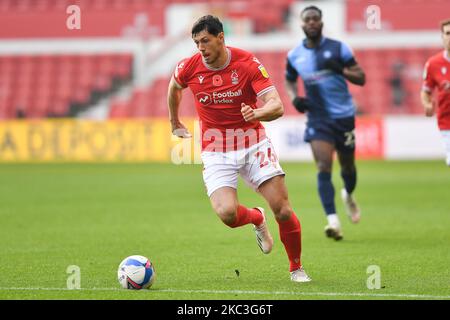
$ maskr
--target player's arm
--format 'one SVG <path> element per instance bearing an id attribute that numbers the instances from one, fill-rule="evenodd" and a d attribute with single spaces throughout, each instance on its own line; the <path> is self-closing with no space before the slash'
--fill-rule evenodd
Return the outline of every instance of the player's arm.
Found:
<path id="1" fill-rule="evenodd" d="M 345 64 L 343 64 L 339 61 L 331 59 L 325 61 L 325 68 L 329 69 L 336 73 L 341 75 L 350 82 L 356 85 L 362 86 L 365 84 L 366 80 L 365 74 L 363 70 L 356 62 L 353 58 Z"/>
<path id="2" fill-rule="evenodd" d="M 247 122 L 259 120 L 260 121 L 271 121 L 276 119 L 280 117 L 284 114 L 284 108 L 280 96 L 275 88 L 263 94 L 259 98 L 264 104 L 261 108 L 254 109 L 244 103 L 241 104 L 241 112 L 244 118 Z"/>
<path id="3" fill-rule="evenodd" d="M 356 85 L 363 86 L 364 86 L 366 81 L 366 77 L 364 72 L 362 68 L 357 64 L 348 67 L 344 67 L 342 73 L 345 78 L 350 82 Z"/>
<path id="4" fill-rule="evenodd" d="M 358 64 L 356 60 L 350 47 L 343 42 L 341 45 L 340 59 L 336 59 L 332 58 L 325 61 L 325 68 L 329 69 L 336 73 L 341 75 L 350 82 L 356 85 L 362 86 L 365 85 L 366 79 L 365 74 L 362 68 Z"/>
<path id="5" fill-rule="evenodd" d="M 432 96 L 433 89 L 435 88 L 436 84 L 433 77 L 431 72 L 430 71 L 431 66 L 429 60 L 425 65 L 423 76 L 423 81 L 421 93 L 421 102 L 424 108 L 425 116 L 429 117 L 433 116 L 435 111 L 435 106 L 433 105 Z"/>
<path id="6" fill-rule="evenodd" d="M 292 101 L 297 97 L 298 93 L 298 87 L 297 80 L 293 80 L 285 79 L 285 88 L 288 95 L 291 101 Z"/>
<path id="7" fill-rule="evenodd" d="M 425 115 L 428 117 L 434 116 L 435 108 L 432 101 L 432 96 L 431 92 L 425 90 L 421 90 L 421 101 L 424 108 Z"/>
<path id="8" fill-rule="evenodd" d="M 312 108 L 310 101 L 306 97 L 302 97 L 298 96 L 298 85 L 297 83 L 298 73 L 287 58 L 285 78 L 285 88 L 289 97 L 297 111 L 304 113 Z"/>
<path id="9" fill-rule="evenodd" d="M 172 76 L 168 89 L 168 96 L 167 100 L 169 112 L 169 118 L 171 126 L 172 134 L 173 134 L 181 138 L 188 138 L 192 136 L 179 118 L 179 106 L 181 102 L 182 96 L 182 88 L 178 85 Z"/>

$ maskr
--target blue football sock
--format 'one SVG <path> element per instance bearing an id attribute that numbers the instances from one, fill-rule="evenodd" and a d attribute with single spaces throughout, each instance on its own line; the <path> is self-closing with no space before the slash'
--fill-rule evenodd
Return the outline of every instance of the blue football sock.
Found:
<path id="1" fill-rule="evenodd" d="M 349 173 L 347 172 L 341 172 L 341 176 L 344 182 L 344 185 L 346 190 L 348 194 L 351 194 L 354 190 L 356 186 L 357 178 L 357 173 L 355 169 L 354 171 Z"/>
<path id="2" fill-rule="evenodd" d="M 334 200 L 335 192 L 334 187 L 331 180 L 331 173 L 327 172 L 319 172 L 317 177 L 318 179 L 318 190 L 323 207 L 327 215 L 336 213 L 335 205 Z"/>

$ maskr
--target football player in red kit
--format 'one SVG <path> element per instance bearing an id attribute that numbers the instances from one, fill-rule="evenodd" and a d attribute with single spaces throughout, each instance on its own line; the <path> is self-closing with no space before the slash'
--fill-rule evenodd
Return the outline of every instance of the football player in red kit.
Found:
<path id="1" fill-rule="evenodd" d="M 446 148 L 446 163 L 450 168 L 450 19 L 441 23 L 441 27 L 444 50 L 433 56 L 426 62 L 424 73 L 424 80 L 421 93 L 421 99 L 424 107 L 425 115 L 430 117 L 434 115 L 437 106 L 437 112 L 438 126 L 441 132 Z M 435 89 L 437 92 L 437 100 L 434 105 L 432 96 Z"/>
<path id="2" fill-rule="evenodd" d="M 290 263 L 289 268 L 292 282 L 307 282 L 311 280 L 303 269 L 301 261 L 301 228 L 300 223 L 289 202 L 283 171 L 279 164 L 275 151 L 260 121 L 272 121 L 282 116 L 284 111 L 279 95 L 263 65 L 251 53 L 225 45 L 223 26 L 217 17 L 207 15 L 197 20 L 192 29 L 192 37 L 198 49 L 198 53 L 178 63 L 168 88 L 168 104 L 170 121 L 173 135 L 183 138 L 190 138 L 190 134 L 179 118 L 178 111 L 182 95 L 182 90 L 189 87 L 193 94 L 201 128 L 202 160 L 204 166 L 203 177 L 209 198 L 213 209 L 224 224 L 232 228 L 253 224 L 258 245 L 265 255 L 272 250 L 273 240 L 268 228 L 263 207 L 249 208 L 239 203 L 237 195 L 237 184 L 239 175 L 255 190 L 264 197 L 274 214 L 279 227 L 280 239 L 284 246 Z M 262 106 L 256 107 L 257 97 L 262 102 Z"/>

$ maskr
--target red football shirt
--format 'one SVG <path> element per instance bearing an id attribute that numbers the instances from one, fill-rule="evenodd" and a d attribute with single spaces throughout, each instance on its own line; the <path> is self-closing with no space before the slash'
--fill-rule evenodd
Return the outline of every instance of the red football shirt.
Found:
<path id="1" fill-rule="evenodd" d="M 424 75 L 423 90 L 432 93 L 435 88 L 438 94 L 438 106 L 437 110 L 438 126 L 440 130 L 450 130 L 450 57 L 448 56 L 446 51 L 444 51 L 435 55 L 428 60 L 425 66 Z"/>
<path id="2" fill-rule="evenodd" d="M 196 54 L 189 58 L 183 60 L 177 65 L 173 77 L 180 88 L 189 87 L 193 94 L 196 108 L 200 121 L 202 136 L 202 151 L 224 152 L 242 149 L 257 143 L 266 137 L 263 125 L 258 121 L 246 122 L 241 113 L 241 102 L 256 108 L 257 97 L 275 89 L 264 66 L 250 53 L 240 49 L 227 47 L 228 59 L 224 66 L 218 69 L 214 69 L 205 64 L 200 53 Z"/>

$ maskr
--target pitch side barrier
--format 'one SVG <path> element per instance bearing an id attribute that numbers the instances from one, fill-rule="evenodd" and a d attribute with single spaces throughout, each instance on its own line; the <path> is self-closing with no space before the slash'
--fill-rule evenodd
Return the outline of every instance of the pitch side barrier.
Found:
<path id="1" fill-rule="evenodd" d="M 169 121 L 163 118 L 152 119 L 120 119 L 104 121 L 78 120 L 74 119 L 18 120 L 0 122 L 0 162 L 171 162 L 177 165 L 184 164 L 201 164 L 200 130 L 198 122 L 194 118 L 182 119 L 194 138 L 183 139 L 172 136 Z M 445 149 L 434 119 L 417 116 L 388 116 L 386 117 L 358 117 L 356 124 L 356 149 L 358 159 L 443 159 Z M 276 153 L 281 161 L 312 161 L 311 149 L 303 140 L 305 125 L 305 118 L 301 116 L 287 116 L 275 121 L 264 123 L 266 135 L 271 139 Z M 234 132 L 227 132 L 231 141 L 242 139 L 251 139 L 251 135 L 238 130 Z M 219 138 L 220 129 L 206 131 L 203 136 L 211 142 Z M 222 147 L 215 147 L 213 151 L 226 152 L 227 144 Z M 208 144 L 209 149 L 214 144 Z"/>

